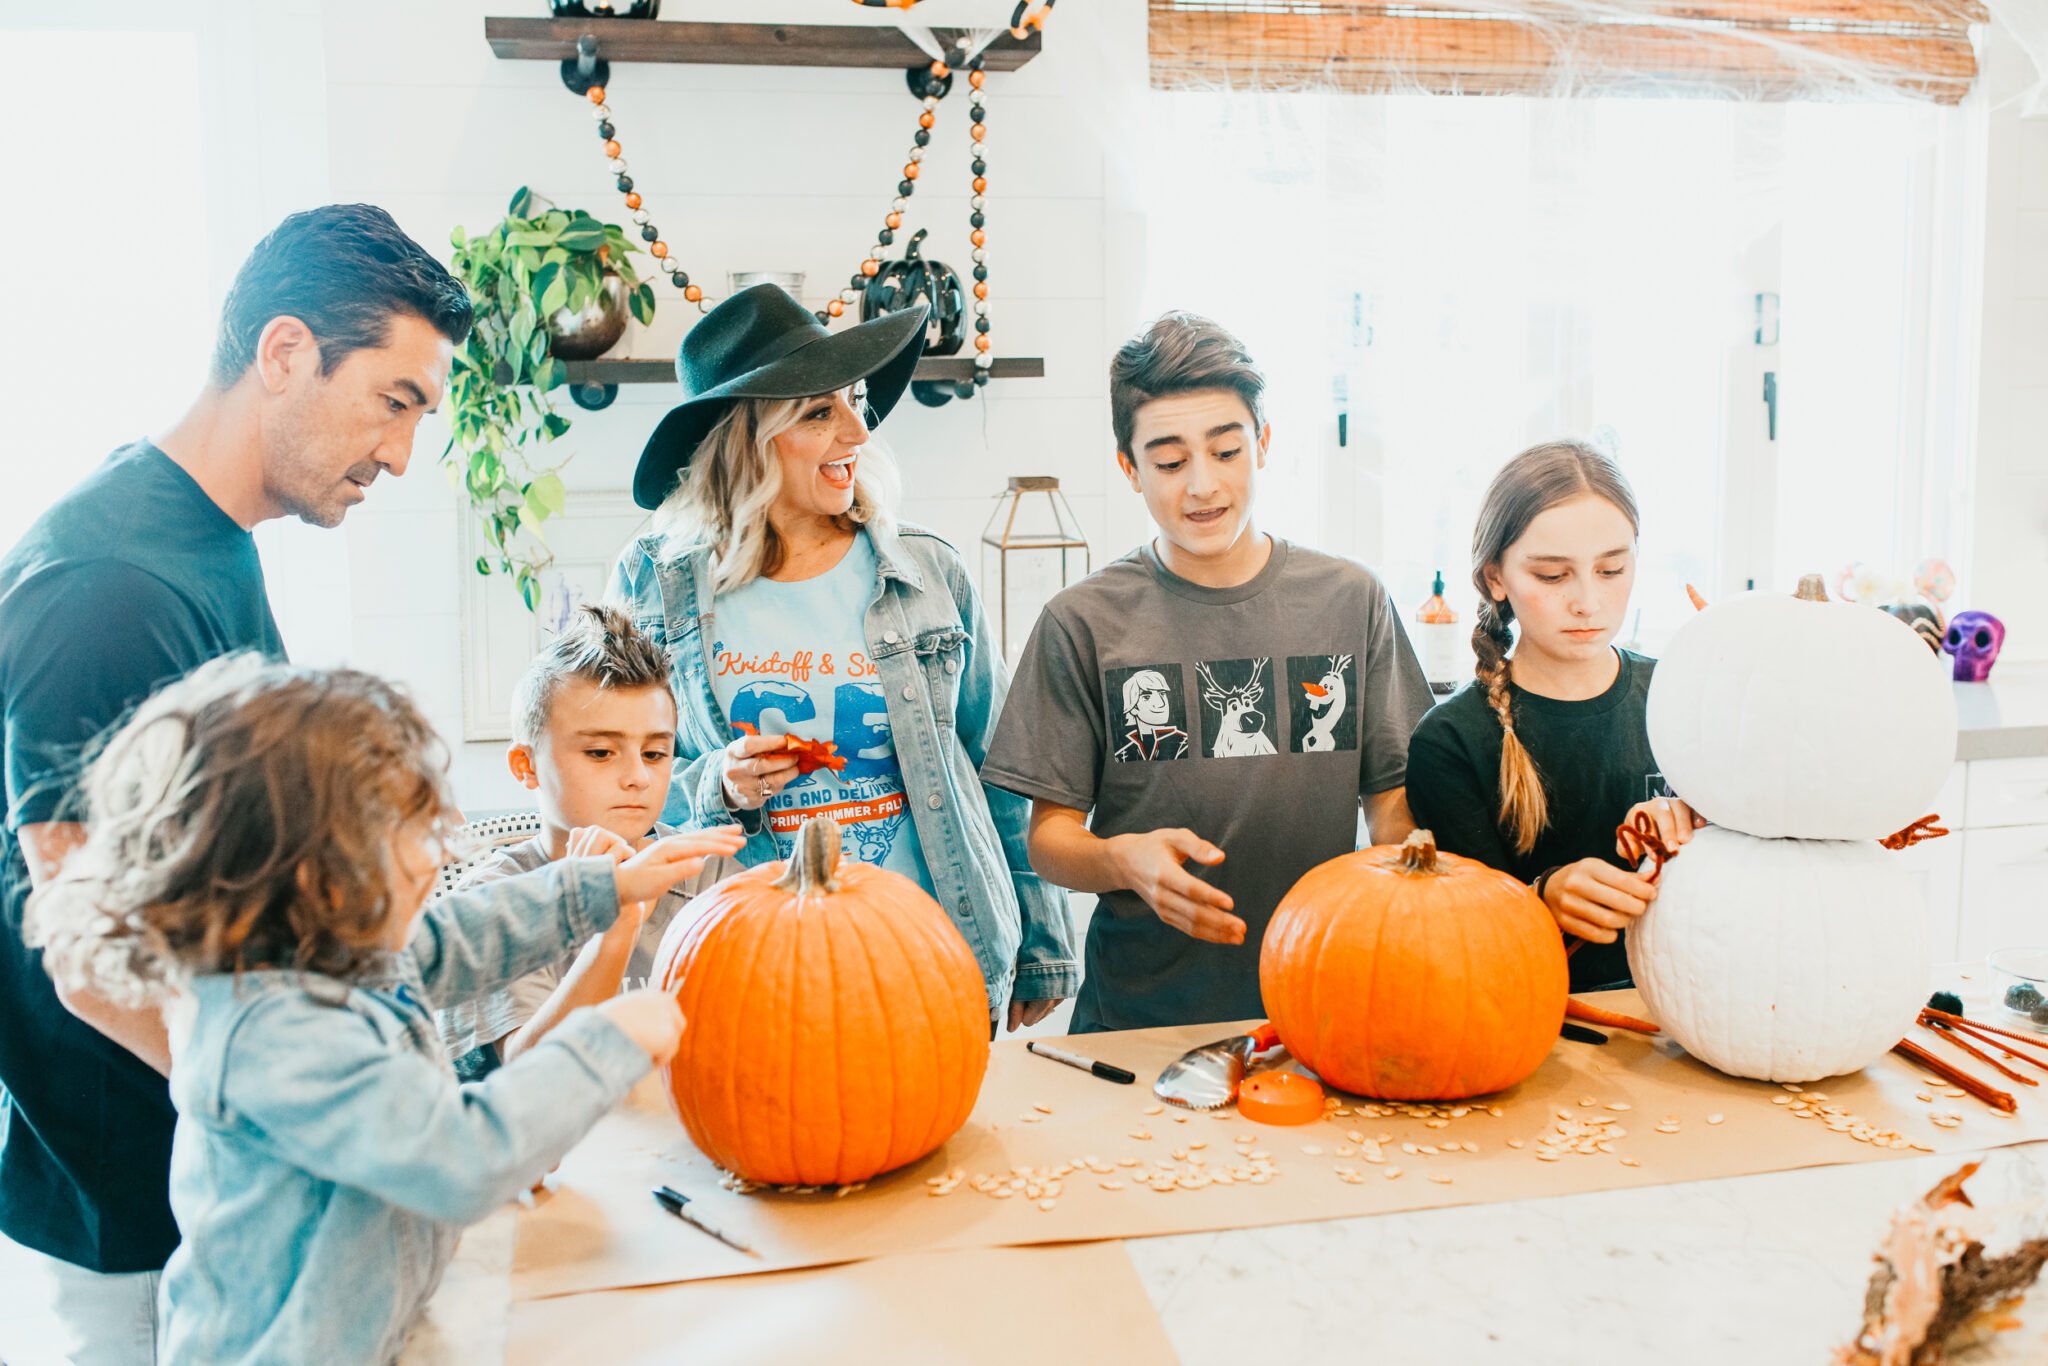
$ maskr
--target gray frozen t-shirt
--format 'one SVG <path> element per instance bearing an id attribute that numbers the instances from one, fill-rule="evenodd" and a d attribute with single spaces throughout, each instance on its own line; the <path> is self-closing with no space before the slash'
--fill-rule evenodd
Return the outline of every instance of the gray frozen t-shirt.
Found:
<path id="1" fill-rule="evenodd" d="M 1229 589 L 1203 588 L 1169 572 L 1148 544 L 1061 593 L 1046 608 L 1023 651 L 982 777 L 1005 789 L 1092 813 L 1090 827 L 1098 837 L 1184 826 L 1225 851 L 1223 864 L 1189 871 L 1228 892 L 1248 931 L 1242 946 L 1200 942 L 1167 925 L 1132 891 L 1106 892 L 1089 924 L 1083 983 L 1073 1019 L 1076 1033 L 1262 1017 L 1258 978 L 1259 945 L 1274 907 L 1303 872 L 1355 848 L 1360 797 L 1404 784 L 1409 735 L 1433 698 L 1383 584 L 1364 566 L 1274 538 L 1268 563 L 1252 581 Z"/>
<path id="2" fill-rule="evenodd" d="M 581 948 L 486 995 L 436 1011 L 436 1022 L 445 1048 L 452 1059 L 507 1037 L 533 1018 L 560 984 Z M 666 929 L 690 899 L 725 878 L 744 870 L 736 861 L 720 856 L 711 858 L 699 873 L 682 881 L 657 901 L 638 935 L 620 986 L 622 991 L 648 985 L 654 968 L 653 956 Z M 545 842 L 539 837 L 492 851 L 464 874 L 458 886 L 465 888 L 534 871 L 551 862 Z M 658 823 L 652 833 L 658 838 L 679 833 L 672 827 Z"/>

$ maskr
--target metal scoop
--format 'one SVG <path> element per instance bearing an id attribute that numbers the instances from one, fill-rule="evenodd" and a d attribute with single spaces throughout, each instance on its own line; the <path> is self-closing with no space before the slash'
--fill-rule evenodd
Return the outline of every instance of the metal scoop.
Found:
<path id="1" fill-rule="evenodd" d="M 1192 1050 L 1165 1068 L 1153 1086 L 1154 1095 L 1167 1103 L 1195 1110 L 1214 1110 L 1234 1101 L 1253 1056 L 1279 1043 L 1277 1031 L 1267 1022 L 1252 1033 L 1225 1038 Z"/>

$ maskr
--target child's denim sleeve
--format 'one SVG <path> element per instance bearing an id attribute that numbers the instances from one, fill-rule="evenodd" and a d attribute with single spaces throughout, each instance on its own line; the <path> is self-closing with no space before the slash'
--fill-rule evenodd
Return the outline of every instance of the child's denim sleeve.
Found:
<path id="1" fill-rule="evenodd" d="M 390 1037 L 373 1020 L 346 1005 L 328 1005 L 302 992 L 281 992 L 251 1004 L 228 1039 L 213 1110 L 216 1121 L 236 1126 L 278 1157 L 319 1179 L 353 1187 L 429 1219 L 451 1224 L 471 1224 L 526 1188 L 562 1157 L 649 1069 L 649 1058 L 622 1031 L 593 1011 L 578 1012 L 524 1055 L 479 1084 L 464 1085 L 395 1030 Z"/>
<path id="2" fill-rule="evenodd" d="M 613 924 L 619 911 L 613 861 L 608 858 L 558 860 L 535 871 L 459 890 L 429 902 L 406 948 L 433 1003 L 447 1005 L 480 996 L 544 966 Z"/>

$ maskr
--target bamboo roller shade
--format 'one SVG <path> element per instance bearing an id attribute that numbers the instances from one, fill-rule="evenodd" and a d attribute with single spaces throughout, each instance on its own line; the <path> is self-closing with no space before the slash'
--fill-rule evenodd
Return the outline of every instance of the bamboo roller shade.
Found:
<path id="1" fill-rule="evenodd" d="M 1982 0 L 1614 0 L 1609 3 L 1486 3 L 1464 0 L 1149 0 L 1150 83 L 1160 89 L 1334 90 L 1359 93 L 1420 92 L 1443 94 L 1718 94 L 1760 99 L 1904 95 L 1952 105 L 1966 96 L 1978 72 L 1970 27 L 1989 21 Z"/>

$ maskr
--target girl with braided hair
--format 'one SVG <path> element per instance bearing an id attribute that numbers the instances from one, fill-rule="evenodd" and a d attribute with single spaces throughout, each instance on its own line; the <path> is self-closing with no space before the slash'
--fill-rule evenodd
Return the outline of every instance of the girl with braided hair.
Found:
<path id="1" fill-rule="evenodd" d="M 1410 740 L 1407 794 L 1418 825 L 1434 830 L 1440 849 L 1480 860 L 1532 884 L 1566 935 L 1584 942 L 1571 961 L 1574 992 L 1629 985 L 1623 934 L 1655 897 L 1655 883 L 1637 874 L 1616 828 L 1645 811 L 1668 847 L 1678 847 L 1702 821 L 1665 791 L 1646 736 L 1645 704 L 1655 662 L 1612 645 L 1626 615 L 1636 565 L 1639 516 L 1631 487 L 1611 458 L 1581 442 L 1558 441 L 1535 446 L 1511 459 L 1488 487 L 1474 531 L 1472 581 L 1479 594 L 1475 678 L 1425 717 Z"/>

